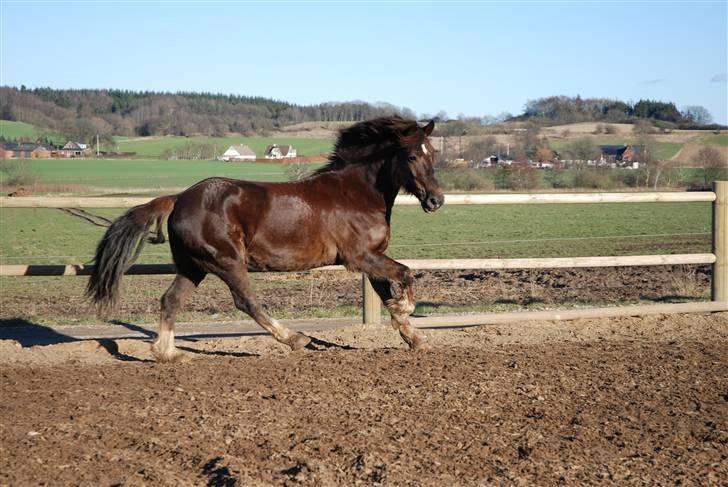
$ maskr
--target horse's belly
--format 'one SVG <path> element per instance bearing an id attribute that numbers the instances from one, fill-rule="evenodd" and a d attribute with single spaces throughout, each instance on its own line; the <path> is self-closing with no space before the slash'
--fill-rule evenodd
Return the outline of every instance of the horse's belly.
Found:
<path id="1" fill-rule="evenodd" d="M 306 270 L 335 263 L 337 254 L 335 248 L 321 245 L 294 245 L 290 244 L 284 245 L 279 245 L 274 248 L 264 248 L 260 246 L 252 246 L 248 248 L 246 253 L 248 269 L 254 271 L 287 271 Z"/>

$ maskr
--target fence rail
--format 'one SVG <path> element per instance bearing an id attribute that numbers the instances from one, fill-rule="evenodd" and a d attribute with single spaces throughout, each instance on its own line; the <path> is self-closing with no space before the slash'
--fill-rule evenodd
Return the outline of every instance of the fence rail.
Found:
<path id="1" fill-rule="evenodd" d="M 401 260 L 404 264 L 416 270 L 475 269 L 483 270 L 510 269 L 564 268 L 696 264 L 712 264 L 711 301 L 707 303 L 687 303 L 692 306 L 653 305 L 625 307 L 624 312 L 633 315 L 658 312 L 675 312 L 679 309 L 699 311 L 713 311 L 728 310 L 728 181 L 714 182 L 714 192 L 584 193 L 522 194 L 453 194 L 445 196 L 448 204 L 476 205 L 509 204 L 560 204 L 693 202 L 712 202 L 712 254 L 688 254 L 518 259 L 467 259 Z M 0 208 L 126 208 L 149 202 L 151 197 L 0 197 Z M 74 276 L 89 275 L 92 269 L 91 265 L 0 265 L 0 276 Z M 366 323 L 380 322 L 381 302 L 366 278 L 363 278 L 363 318 Z M 131 267 L 126 273 L 135 275 L 174 274 L 174 264 L 138 264 Z M 584 317 L 594 315 L 586 310 L 571 310 L 567 313 L 549 312 L 555 316 Z M 420 205 L 413 196 L 399 196 L 396 205 Z M 468 316 L 467 323 L 487 322 L 488 314 Z M 319 271 L 344 270 L 344 266 L 328 266 L 315 269 Z M 513 313 L 514 318 L 518 318 L 518 313 Z M 459 323 L 463 319 L 454 319 Z"/>
<path id="2" fill-rule="evenodd" d="M 557 193 L 535 194 L 447 194 L 445 200 L 447 204 L 462 205 L 525 204 L 564 204 L 627 203 L 676 202 L 714 202 L 717 196 L 714 192 L 638 192 L 633 193 Z M 127 208 L 152 201 L 153 197 L 0 197 L 0 208 Z M 419 201 L 411 195 L 401 195 L 395 200 L 395 205 L 420 205 Z"/>

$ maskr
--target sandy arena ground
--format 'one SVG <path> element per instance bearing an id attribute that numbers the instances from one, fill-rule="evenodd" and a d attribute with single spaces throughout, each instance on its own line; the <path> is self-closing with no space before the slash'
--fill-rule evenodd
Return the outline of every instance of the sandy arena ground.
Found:
<path id="1" fill-rule="evenodd" d="M 718 313 L 551 322 L 529 322 L 427 332 L 434 349 L 426 353 L 409 353 L 389 326 L 358 326 L 309 334 L 316 338 L 314 349 L 291 353 L 267 336 L 177 342 L 186 352 L 186 362 L 173 365 L 150 362 L 149 344 L 141 340 L 92 340 L 25 348 L 10 340 L 0 341 L 0 485 L 540 485 L 592 483 L 726 485 L 728 474 L 728 313 Z"/>

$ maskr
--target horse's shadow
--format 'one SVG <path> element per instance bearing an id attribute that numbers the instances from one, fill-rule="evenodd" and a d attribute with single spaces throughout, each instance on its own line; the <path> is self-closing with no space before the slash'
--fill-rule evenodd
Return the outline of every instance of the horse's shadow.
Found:
<path id="1" fill-rule="evenodd" d="M 356 348 L 349 345 L 343 345 L 331 342 L 308 335 L 306 335 L 310 338 L 310 342 L 304 347 L 308 350 L 315 351 L 323 351 L 331 349 L 350 350 L 356 350 Z"/>
<path id="2" fill-rule="evenodd" d="M 13 340 L 17 342 L 23 347 L 43 346 L 67 343 L 95 341 L 114 358 L 126 362 L 153 362 L 153 360 L 137 357 L 121 352 L 117 341 L 112 338 L 79 338 L 59 332 L 55 329 L 21 318 L 0 319 L 0 340 Z M 254 353 L 234 351 L 204 350 L 190 346 L 177 345 L 177 348 L 188 353 L 209 356 L 245 358 L 260 356 Z M 157 333 L 139 325 L 118 320 L 109 320 L 110 325 L 119 326 L 143 336 L 127 337 L 125 339 L 150 341 L 157 338 Z M 310 342 L 305 346 L 307 350 L 320 352 L 332 349 L 347 350 L 357 349 L 349 345 L 344 345 L 328 341 L 308 335 Z M 178 341 L 193 343 L 210 338 L 220 338 L 220 334 L 198 334 L 177 337 Z M 241 333 L 225 334 L 224 337 L 247 336 L 267 336 L 268 334 L 262 331 Z"/>
<path id="3" fill-rule="evenodd" d="M 142 359 L 122 353 L 119 349 L 118 345 L 113 339 L 82 339 L 61 333 L 52 328 L 20 318 L 12 318 L 8 319 L 0 319 L 0 340 L 13 340 L 19 343 L 23 348 L 35 346 L 43 346 L 67 343 L 95 341 L 112 356 L 121 361 L 132 362 L 148 362 L 149 360 Z"/>

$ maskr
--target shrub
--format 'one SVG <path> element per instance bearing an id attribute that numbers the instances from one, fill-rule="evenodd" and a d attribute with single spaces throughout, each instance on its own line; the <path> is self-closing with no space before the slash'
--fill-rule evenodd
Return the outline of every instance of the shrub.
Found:
<path id="1" fill-rule="evenodd" d="M 37 176 L 32 171 L 26 164 L 19 161 L 5 160 L 0 160 L 0 172 L 6 173 L 2 185 L 15 187 L 20 186 L 31 186 L 36 184 L 38 180 Z"/>
<path id="2" fill-rule="evenodd" d="M 492 190 L 496 187 L 487 170 L 469 169 L 451 169 L 438 172 L 437 177 L 443 190 L 470 191 L 480 190 L 483 191 Z"/>
<path id="3" fill-rule="evenodd" d="M 594 189 L 611 189 L 619 185 L 612 177 L 611 174 L 605 171 L 590 169 L 584 169 L 586 170 L 577 171 L 574 177 L 574 187 Z"/>

